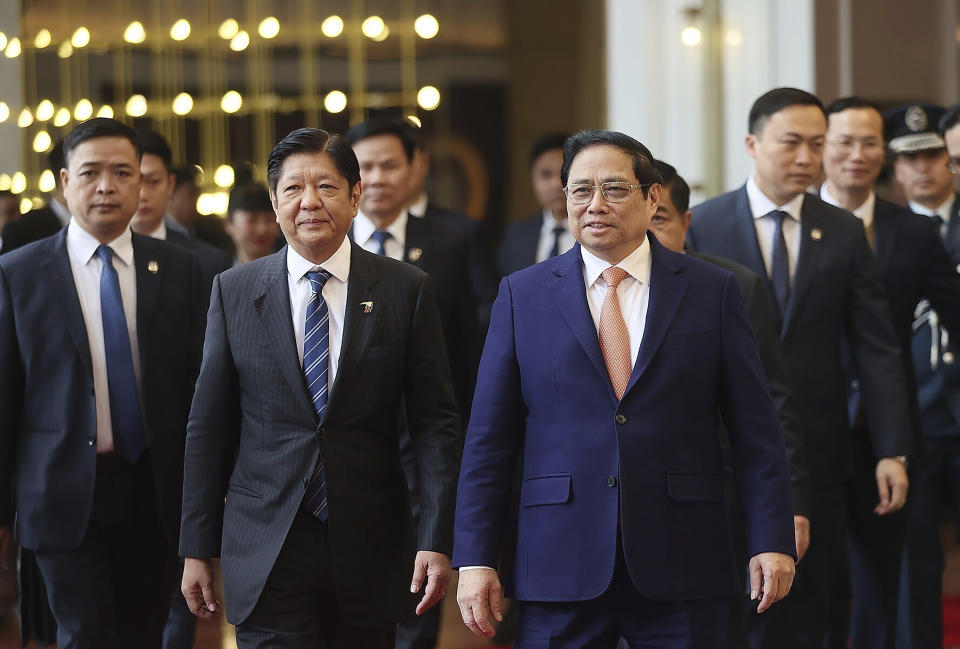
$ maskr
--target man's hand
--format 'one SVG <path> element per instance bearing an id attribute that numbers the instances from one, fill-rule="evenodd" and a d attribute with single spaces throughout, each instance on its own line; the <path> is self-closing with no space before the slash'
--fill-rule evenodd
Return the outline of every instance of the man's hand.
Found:
<path id="1" fill-rule="evenodd" d="M 794 515 L 795 536 L 797 557 L 797 564 L 803 558 L 810 545 L 810 522 L 807 517 Z"/>
<path id="2" fill-rule="evenodd" d="M 751 600 L 761 600 L 756 613 L 763 613 L 774 603 L 784 598 L 788 593 L 791 587 L 795 572 L 795 564 L 793 558 L 785 554 L 774 552 L 759 553 L 750 559 L 749 567 L 751 594 Z"/>
<path id="3" fill-rule="evenodd" d="M 451 562 L 449 557 L 441 553 L 426 551 L 419 551 L 416 556 L 410 592 L 415 593 L 420 591 L 426 577 L 427 580 L 424 595 L 416 609 L 416 614 L 420 615 L 436 604 L 444 595 L 452 575 Z"/>
<path id="4" fill-rule="evenodd" d="M 879 504 L 875 507 L 874 512 L 881 516 L 895 512 L 902 508 L 906 501 L 909 484 L 908 476 L 905 468 L 902 463 L 892 458 L 883 458 L 878 462 L 875 472 L 878 490 Z"/>
<path id="5" fill-rule="evenodd" d="M 214 578 L 212 560 L 203 558 L 185 558 L 181 590 L 189 609 L 196 616 L 202 618 L 212 618 L 221 605 L 216 599 L 213 586 Z"/>
<path id="6" fill-rule="evenodd" d="M 491 618 L 491 614 L 498 622 L 503 620 L 502 609 L 503 602 L 501 585 L 496 570 L 487 568 L 478 568 L 459 572 L 457 600 L 463 620 L 466 626 L 477 635 L 483 637 L 493 637 L 495 633 Z"/>
<path id="7" fill-rule="evenodd" d="M 8 527 L 0 526 L 0 567 L 5 571 L 9 570 L 8 560 L 7 559 L 13 539 L 13 534 L 12 529 Z"/>

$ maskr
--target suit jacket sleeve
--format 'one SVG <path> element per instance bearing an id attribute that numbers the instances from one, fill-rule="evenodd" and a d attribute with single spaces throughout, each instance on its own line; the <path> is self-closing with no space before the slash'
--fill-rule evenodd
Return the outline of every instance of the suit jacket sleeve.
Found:
<path id="1" fill-rule="evenodd" d="M 925 295 L 937 313 L 941 321 L 955 340 L 960 339 L 960 277 L 952 260 L 939 235 L 938 227 L 931 220 L 928 236 L 927 246 L 922 258 L 926 260 L 926 264 L 923 290 Z"/>
<path id="2" fill-rule="evenodd" d="M 809 517 L 809 495 L 810 489 L 806 455 L 803 441 L 801 423 L 788 378 L 788 372 L 773 319 L 769 311 L 760 279 L 753 274 L 752 285 L 747 296 L 747 308 L 757 341 L 763 367 L 766 373 L 769 389 L 778 413 L 784 435 L 788 464 L 789 464 L 795 515 Z"/>
<path id="3" fill-rule="evenodd" d="M 420 495 L 421 501 L 419 539 L 419 549 L 440 552 L 451 556 L 456 486 L 462 450 L 462 428 L 457 412 L 449 365 L 444 348 L 441 323 L 432 281 L 429 276 L 424 275 L 420 286 L 407 345 L 407 357 L 404 372 L 404 394 L 411 438 L 415 447 L 420 475 Z"/>
<path id="4" fill-rule="evenodd" d="M 16 333 L 12 298 L 2 266 L 0 268 L 0 526 L 9 527 L 13 525 L 13 487 L 15 459 L 24 381 L 22 361 L 19 354 Z"/>
<path id="5" fill-rule="evenodd" d="M 722 348 L 720 402 L 721 413 L 729 429 L 737 486 L 744 514 L 748 554 L 754 556 L 763 552 L 780 552 L 796 557 L 793 518 L 794 509 L 783 435 L 776 412 L 768 392 L 767 382 L 757 349 L 754 334 L 733 275 L 729 274 L 725 283 L 721 317 L 721 332 Z"/>
<path id="6" fill-rule="evenodd" d="M 214 280 L 203 349 L 203 359 L 188 421 L 185 453 L 183 506 L 180 545 L 180 556 L 203 558 L 219 556 L 222 532 L 224 499 L 239 432 L 239 390 L 238 379 L 228 341 L 220 281 L 219 276 Z"/>
<path id="7" fill-rule="evenodd" d="M 501 547 L 516 463 L 523 437 L 525 408 L 521 392 L 520 370 L 515 352 L 512 295 L 508 277 L 501 281 L 498 296 L 492 309 L 490 328 L 481 359 L 472 415 L 467 434 L 457 496 L 454 559 L 454 567 L 469 565 L 496 567 Z"/>
<path id="8" fill-rule="evenodd" d="M 911 426 L 909 414 L 906 383 L 900 350 L 891 320 L 889 305 L 875 268 L 873 253 L 868 246 L 864 229 L 858 228 L 856 244 L 851 256 L 852 274 L 849 297 L 846 301 L 846 319 L 847 335 L 862 390 L 862 400 L 876 460 L 911 453 Z"/>

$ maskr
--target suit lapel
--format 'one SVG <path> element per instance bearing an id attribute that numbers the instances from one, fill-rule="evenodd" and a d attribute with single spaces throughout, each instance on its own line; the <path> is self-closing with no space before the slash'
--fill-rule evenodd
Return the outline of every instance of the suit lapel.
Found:
<path id="1" fill-rule="evenodd" d="M 426 270 L 424 260 L 428 255 L 428 251 L 430 247 L 430 226 L 421 219 L 408 214 L 407 224 L 405 234 L 404 251 L 403 260 L 416 266 L 422 270 Z"/>
<path id="2" fill-rule="evenodd" d="M 820 199 L 810 196 L 805 196 L 802 204 L 801 213 L 800 246 L 788 304 L 781 331 L 781 339 L 788 330 L 794 313 L 798 311 L 800 302 L 811 281 L 818 263 L 819 257 L 824 245 L 828 245 L 821 238 L 829 239 L 829 226 L 820 211 L 810 208 L 814 201 Z M 811 234 L 815 229 L 821 232 L 820 237 L 814 239 Z"/>
<path id="3" fill-rule="evenodd" d="M 874 243 L 878 274 L 883 276 L 889 267 L 893 250 L 899 234 L 900 224 L 900 219 L 896 218 L 896 213 L 890 210 L 888 204 L 877 199 L 875 204 L 874 215 Z"/>
<path id="4" fill-rule="evenodd" d="M 66 244 L 66 227 L 45 244 L 47 256 L 43 264 L 52 284 L 53 291 L 64 314 L 63 321 L 89 375 L 92 379 L 92 363 L 88 337 L 72 271 Z"/>
<path id="5" fill-rule="evenodd" d="M 736 194 L 736 210 L 734 222 L 734 235 L 740 248 L 739 254 L 732 256 L 762 278 L 768 278 L 767 270 L 764 262 L 757 235 L 755 220 L 750 209 L 748 196 L 744 185 Z M 773 294 L 768 280 L 765 284 L 772 300 Z"/>
<path id="6" fill-rule="evenodd" d="M 137 298 L 137 321 L 138 343 L 141 371 L 142 376 L 146 375 L 146 361 L 147 355 L 144 351 L 148 342 L 152 337 L 148 333 L 152 326 L 159 298 L 161 282 L 160 278 L 165 269 L 165 261 L 158 246 L 153 246 L 151 242 L 147 242 L 137 234 L 133 234 L 133 262 L 136 280 Z"/>
<path id="7" fill-rule="evenodd" d="M 287 246 L 273 254 L 265 265 L 261 278 L 262 289 L 254 299 L 253 306 L 262 324 L 282 374 L 288 383 L 294 397 L 315 419 L 316 414 L 308 393 L 299 358 L 291 320 L 291 309 L 286 264 Z"/>
<path id="8" fill-rule="evenodd" d="M 524 267 L 533 265 L 537 263 L 537 254 L 538 250 L 540 233 L 542 226 L 542 214 L 539 220 L 531 220 L 530 225 L 522 234 L 524 239 L 522 250 L 524 257 L 523 261 Z"/>
<path id="9" fill-rule="evenodd" d="M 956 194 L 950 216 L 945 244 L 954 259 L 955 262 L 960 262 L 960 194 Z"/>

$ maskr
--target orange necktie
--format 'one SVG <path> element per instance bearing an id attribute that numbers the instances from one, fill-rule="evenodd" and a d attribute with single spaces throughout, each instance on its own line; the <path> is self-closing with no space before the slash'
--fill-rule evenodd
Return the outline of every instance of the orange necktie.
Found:
<path id="1" fill-rule="evenodd" d="M 617 286 L 629 274 L 620 267 L 611 267 L 601 273 L 607 287 L 607 292 L 601 308 L 599 331 L 599 341 L 611 382 L 618 400 L 622 398 L 628 384 L 631 372 L 630 343 L 629 334 L 621 310 L 617 295 Z"/>

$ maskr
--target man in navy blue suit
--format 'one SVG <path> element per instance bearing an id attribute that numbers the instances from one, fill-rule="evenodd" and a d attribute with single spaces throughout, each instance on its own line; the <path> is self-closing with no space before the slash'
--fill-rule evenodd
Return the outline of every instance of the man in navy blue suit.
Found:
<path id="1" fill-rule="evenodd" d="M 783 437 L 736 280 L 729 271 L 667 250 L 646 232 L 663 190 L 649 150 L 630 136 L 607 131 L 582 131 L 566 141 L 562 171 L 570 228 L 579 243 L 567 253 L 507 277 L 501 284 L 480 369 L 459 484 L 453 562 L 460 570 L 458 601 L 465 624 L 478 635 L 493 636 L 492 618 L 500 618 L 502 587 L 497 571 L 516 463 L 522 451 L 522 484 L 515 542 L 504 549 L 507 594 L 520 601 L 516 647 L 614 648 L 622 634 L 633 647 L 713 647 L 725 633 L 726 601 L 736 588 L 737 576 L 726 524 L 718 420 L 721 416 L 729 427 L 745 519 L 752 594 L 761 612 L 786 595 L 793 580 L 795 549 L 792 500 Z"/>

